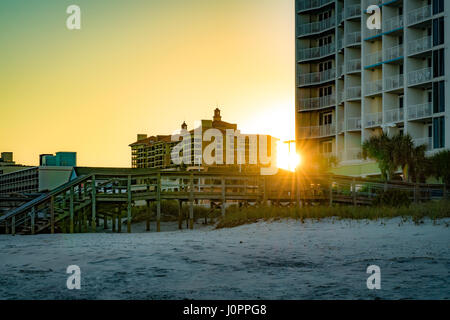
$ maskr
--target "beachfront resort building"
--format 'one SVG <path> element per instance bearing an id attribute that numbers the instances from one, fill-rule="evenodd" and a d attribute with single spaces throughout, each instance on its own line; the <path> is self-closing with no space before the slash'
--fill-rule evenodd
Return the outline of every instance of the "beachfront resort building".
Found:
<path id="1" fill-rule="evenodd" d="M 191 164 L 184 167 L 189 170 L 207 170 L 213 167 L 228 167 L 243 170 L 249 170 L 256 169 L 262 166 L 270 166 L 265 160 L 260 157 L 259 148 L 260 139 L 266 139 L 267 143 L 267 149 L 265 155 L 270 158 L 272 151 L 273 137 L 255 134 L 241 134 L 238 130 L 237 124 L 229 123 L 222 120 L 220 109 L 216 108 L 212 120 L 201 120 L 201 136 L 204 137 L 205 132 L 210 129 L 218 130 L 223 136 L 223 144 L 216 149 L 213 153 L 218 152 L 222 153 L 223 164 L 211 164 L 206 162 L 203 156 L 205 148 L 213 142 L 200 139 L 195 134 L 195 129 L 188 131 L 188 126 L 184 121 L 181 126 L 181 130 L 187 132 L 191 135 Z M 131 148 L 131 154 L 132 168 L 145 168 L 176 169 L 181 167 L 172 161 L 171 154 L 174 147 L 181 142 L 177 141 L 173 142 L 170 135 L 160 135 L 147 137 L 145 134 L 137 134 L 137 141 L 129 145 Z M 234 139 L 233 147 L 227 147 L 226 138 L 227 130 L 231 130 L 236 134 L 245 136 L 245 144 L 239 143 L 237 135 L 234 135 Z M 245 155 L 245 161 L 238 161 L 240 155 Z M 226 162 L 228 153 L 228 159 L 233 159 L 233 162 Z M 250 150 L 256 155 L 253 159 Z M 229 155 L 231 151 L 232 156 Z"/>
<path id="2" fill-rule="evenodd" d="M 450 39 L 449 18 L 450 2 L 441 0 L 296 0 L 296 131 L 297 147 L 304 158 L 312 154 L 320 154 L 324 157 L 333 157 L 337 162 L 336 173 L 356 176 L 379 175 L 378 166 L 372 161 L 362 160 L 361 145 L 365 140 L 384 131 L 390 134 L 400 133 L 409 134 L 417 145 L 426 145 L 428 155 L 450 147 L 450 107 L 446 107 L 445 100 L 450 101 L 448 77 L 450 73 L 449 45 Z M 366 9 L 371 5 L 377 5 L 381 13 L 381 29 L 369 29 L 366 22 L 371 15 Z"/>

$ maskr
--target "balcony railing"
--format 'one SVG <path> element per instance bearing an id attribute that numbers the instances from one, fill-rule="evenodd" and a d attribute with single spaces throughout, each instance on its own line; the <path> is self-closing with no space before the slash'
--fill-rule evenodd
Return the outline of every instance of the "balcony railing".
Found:
<path id="1" fill-rule="evenodd" d="M 379 126 L 382 124 L 383 118 L 383 114 L 380 112 L 376 112 L 378 113 L 374 113 L 366 114 L 364 118 L 365 120 L 365 127 L 374 127 Z"/>
<path id="2" fill-rule="evenodd" d="M 350 45 L 360 44 L 361 42 L 361 33 L 362 32 L 359 31 L 355 32 L 349 33 L 345 35 L 345 42 L 346 46 L 352 46 Z"/>
<path id="3" fill-rule="evenodd" d="M 337 76 L 338 78 L 342 77 L 342 76 L 344 73 L 344 65 L 342 64 L 338 64 L 337 69 Z"/>
<path id="4" fill-rule="evenodd" d="M 383 60 L 383 53 L 381 50 L 376 52 L 366 55 L 366 66 L 370 66 L 378 64 L 382 62 Z"/>
<path id="5" fill-rule="evenodd" d="M 360 58 L 358 59 L 349 60 L 346 64 L 346 72 L 348 73 L 352 72 L 361 71 L 361 60 Z"/>
<path id="6" fill-rule="evenodd" d="M 336 71 L 335 69 L 331 69 L 321 72 L 317 72 L 313 73 L 303 74 L 299 76 L 299 84 L 300 86 L 317 84 L 334 79 L 335 79 L 336 75 Z"/>
<path id="7" fill-rule="evenodd" d="M 361 97 L 361 86 L 353 86 L 355 87 L 351 87 L 347 88 L 346 93 L 346 99 L 360 99 Z"/>
<path id="8" fill-rule="evenodd" d="M 399 16 L 395 16 L 389 19 L 384 20 L 382 26 L 382 28 L 383 32 L 387 32 L 398 29 L 403 27 L 403 16 L 401 15 Z"/>
<path id="9" fill-rule="evenodd" d="M 360 117 L 352 117 L 347 119 L 347 125 L 346 130 L 360 130 L 362 127 L 362 122 Z"/>
<path id="10" fill-rule="evenodd" d="M 317 109 L 329 107 L 335 105 L 336 102 L 335 95 L 328 95 L 328 96 L 309 98 L 304 99 L 300 100 L 299 111 L 304 111 Z"/>
<path id="11" fill-rule="evenodd" d="M 366 83 L 365 88 L 365 95 L 371 95 L 379 93 L 381 93 L 383 89 L 383 83 L 382 79 L 377 80 L 371 81 Z"/>
<path id="12" fill-rule="evenodd" d="M 402 74 L 397 75 L 385 78 L 385 85 L 384 90 L 388 91 L 391 90 L 395 90 L 403 87 L 404 85 L 404 78 Z"/>
<path id="13" fill-rule="evenodd" d="M 377 37 L 375 36 L 381 35 L 382 32 L 381 29 L 372 29 L 364 28 L 364 37 L 365 39 L 372 38 Z"/>
<path id="14" fill-rule="evenodd" d="M 299 60 L 318 59 L 335 52 L 335 45 L 334 43 L 330 43 L 330 44 L 318 47 L 315 47 L 303 49 L 299 51 Z"/>
<path id="15" fill-rule="evenodd" d="M 346 11 L 345 15 L 347 19 L 354 17 L 356 17 L 360 16 L 362 12 L 361 9 L 361 4 L 354 4 L 356 5 L 351 5 L 346 7 Z"/>
<path id="16" fill-rule="evenodd" d="M 300 127 L 300 136 L 304 138 L 317 138 L 335 135 L 336 133 L 336 128 L 335 124 L 328 124 L 330 125 L 314 126 L 304 127 Z"/>
<path id="17" fill-rule="evenodd" d="M 427 36 L 422 38 L 411 41 L 408 44 L 408 54 L 411 55 L 421 53 L 431 49 L 432 47 L 432 38 L 431 36 Z"/>
<path id="18" fill-rule="evenodd" d="M 427 82 L 432 80 L 432 68 L 425 68 L 408 73 L 408 85 L 410 85 L 410 86 L 419 84 Z"/>
<path id="19" fill-rule="evenodd" d="M 316 9 L 321 7 L 324 6 L 329 3 L 334 2 L 334 0 L 302 0 L 298 2 L 298 11 L 302 11 Z"/>
<path id="20" fill-rule="evenodd" d="M 430 5 L 413 10 L 409 12 L 408 11 L 407 20 L 408 25 L 411 25 L 419 23 L 431 18 L 432 16 L 432 7 L 433 6 Z"/>
<path id="21" fill-rule="evenodd" d="M 299 36 L 304 36 L 309 34 L 318 33 L 335 26 L 336 22 L 336 18 L 337 17 L 333 16 L 329 18 L 324 20 L 310 23 L 306 24 L 302 24 L 299 26 L 298 33 Z"/>
<path id="22" fill-rule="evenodd" d="M 392 47 L 384 50 L 384 61 L 387 61 L 396 59 L 402 57 L 404 54 L 403 45 L 398 45 L 393 47 Z"/>
<path id="23" fill-rule="evenodd" d="M 428 103 L 420 104 L 409 106 L 407 110 L 407 116 L 408 120 L 413 120 L 431 117 L 432 115 L 432 103 L 430 102 Z"/>
<path id="24" fill-rule="evenodd" d="M 404 109 L 402 108 L 394 108 L 392 109 L 386 110 L 384 115 L 385 117 L 385 122 L 391 123 L 394 122 L 400 122 L 404 121 Z"/>
<path id="25" fill-rule="evenodd" d="M 426 151 L 431 151 L 432 149 L 432 137 L 426 137 L 424 138 L 419 138 L 413 139 L 414 142 L 416 146 L 425 145 L 426 147 Z"/>
<path id="26" fill-rule="evenodd" d="M 337 129 L 338 133 L 341 133 L 345 131 L 344 123 L 343 119 L 342 121 L 339 121 L 338 124 Z"/>

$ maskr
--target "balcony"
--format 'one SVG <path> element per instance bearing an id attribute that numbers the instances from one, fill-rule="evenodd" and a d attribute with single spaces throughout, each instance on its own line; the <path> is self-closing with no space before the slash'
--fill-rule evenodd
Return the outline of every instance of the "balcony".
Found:
<path id="1" fill-rule="evenodd" d="M 318 72 L 305 74 L 301 74 L 299 77 L 299 86 L 303 86 L 314 85 L 322 83 L 328 81 L 334 80 L 336 76 L 336 71 L 335 69 L 332 69 L 321 72 Z"/>
<path id="2" fill-rule="evenodd" d="M 338 64 L 337 69 L 337 77 L 340 78 L 344 75 L 344 65 L 342 64 Z"/>
<path id="3" fill-rule="evenodd" d="M 302 0 L 298 2 L 298 10 L 299 12 L 302 11 L 312 10 L 320 8 L 326 5 L 334 2 L 334 0 Z"/>
<path id="4" fill-rule="evenodd" d="M 431 151 L 432 149 L 433 144 L 432 137 L 428 137 L 424 138 L 419 138 L 413 139 L 413 141 L 416 146 L 425 145 L 426 147 L 426 151 Z"/>
<path id="5" fill-rule="evenodd" d="M 385 119 L 385 122 L 390 123 L 403 122 L 404 120 L 404 109 L 402 108 L 393 108 L 386 110 L 384 115 Z"/>
<path id="6" fill-rule="evenodd" d="M 383 114 L 380 112 L 376 112 L 378 113 L 370 113 L 365 115 L 364 119 L 365 127 L 369 128 L 372 127 L 376 127 L 381 125 L 383 121 Z"/>
<path id="7" fill-rule="evenodd" d="M 431 102 L 426 103 L 414 105 L 408 107 L 407 110 L 407 116 L 408 120 L 416 120 L 426 118 L 428 118 L 432 116 L 432 107 L 433 107 Z"/>
<path id="8" fill-rule="evenodd" d="M 404 54 L 403 45 L 398 45 L 393 47 L 385 49 L 384 52 L 384 57 L 383 59 L 385 62 L 399 59 L 399 58 L 403 57 Z"/>
<path id="9" fill-rule="evenodd" d="M 365 40 L 369 40 L 378 36 L 381 35 L 382 32 L 381 29 L 372 29 L 364 28 L 364 38 Z"/>
<path id="10" fill-rule="evenodd" d="M 357 18 L 355 17 L 360 17 L 362 12 L 361 8 L 361 4 L 354 4 L 356 5 L 351 5 L 346 7 L 345 11 L 345 15 L 346 19 Z"/>
<path id="11" fill-rule="evenodd" d="M 346 99 L 348 100 L 357 99 L 361 99 L 361 86 L 354 86 L 356 87 L 351 87 L 347 88 L 346 93 Z"/>
<path id="12" fill-rule="evenodd" d="M 383 33 L 391 32 L 395 30 L 400 29 L 402 28 L 404 24 L 403 21 L 403 17 L 402 15 L 400 16 L 395 16 L 389 19 L 384 20 L 382 26 Z"/>
<path id="13" fill-rule="evenodd" d="M 432 68 L 427 68 L 429 67 L 410 72 L 407 77 L 408 81 L 408 86 L 413 86 L 422 84 L 428 82 L 432 80 Z"/>
<path id="14" fill-rule="evenodd" d="M 319 138 L 323 137 L 332 136 L 336 134 L 336 126 L 333 124 L 328 124 L 330 125 L 314 126 L 304 127 L 300 127 L 299 133 L 302 138 Z"/>
<path id="15" fill-rule="evenodd" d="M 310 23 L 306 24 L 301 24 L 298 28 L 298 35 L 299 37 L 308 35 L 322 32 L 326 30 L 335 26 L 336 22 L 336 18 L 337 17 L 333 16 L 325 20 Z"/>
<path id="16" fill-rule="evenodd" d="M 338 124 L 337 129 L 338 133 L 343 133 L 345 130 L 344 123 L 343 119 L 342 121 L 339 121 Z"/>
<path id="17" fill-rule="evenodd" d="M 430 5 L 423 7 L 410 11 L 407 16 L 407 21 L 408 25 L 412 25 L 420 23 L 432 17 L 432 7 L 433 6 Z"/>
<path id="18" fill-rule="evenodd" d="M 403 88 L 404 84 L 404 78 L 402 74 L 401 74 L 385 78 L 385 85 L 384 90 L 386 91 L 390 91 L 397 90 Z"/>
<path id="19" fill-rule="evenodd" d="M 299 60 L 319 59 L 331 54 L 335 53 L 335 48 L 336 48 L 334 43 L 330 43 L 332 44 L 324 45 L 326 46 L 315 47 L 303 49 L 299 51 Z"/>
<path id="20" fill-rule="evenodd" d="M 432 47 L 432 38 L 431 36 L 427 36 L 422 38 L 411 41 L 408 44 L 408 54 L 410 55 L 414 55 L 422 53 L 427 51 L 431 49 Z"/>
<path id="21" fill-rule="evenodd" d="M 347 119 L 347 123 L 346 130 L 349 131 L 356 131 L 361 130 L 362 126 L 362 122 L 360 117 L 351 117 Z"/>
<path id="22" fill-rule="evenodd" d="M 381 50 L 376 52 L 366 55 L 366 67 L 370 66 L 374 66 L 381 63 L 383 60 L 383 53 Z"/>
<path id="23" fill-rule="evenodd" d="M 318 109 L 330 107 L 335 105 L 336 103 L 335 95 L 327 95 L 329 96 L 317 97 L 311 98 L 301 99 L 298 111 L 303 111 L 316 110 Z"/>
<path id="24" fill-rule="evenodd" d="M 355 32 L 349 33 L 345 35 L 345 42 L 346 46 L 350 46 L 359 45 L 361 42 L 361 33 L 362 32 L 359 31 Z"/>
<path id="25" fill-rule="evenodd" d="M 378 79 L 380 80 L 377 80 L 366 82 L 365 89 L 365 94 L 366 96 L 370 95 L 374 95 L 381 94 L 383 90 L 383 83 L 382 79 Z"/>
<path id="26" fill-rule="evenodd" d="M 346 72 L 349 73 L 356 72 L 360 72 L 361 70 L 361 60 L 360 58 L 358 59 L 349 60 L 346 64 Z"/>

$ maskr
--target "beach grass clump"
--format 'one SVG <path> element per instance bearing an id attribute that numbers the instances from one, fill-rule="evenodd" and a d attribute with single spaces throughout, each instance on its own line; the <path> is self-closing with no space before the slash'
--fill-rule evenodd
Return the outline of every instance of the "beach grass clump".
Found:
<path id="1" fill-rule="evenodd" d="M 401 206 L 356 206 L 342 205 L 326 206 L 322 205 L 298 207 L 286 207 L 268 206 L 239 208 L 235 207 L 228 208 L 225 216 L 219 218 L 216 228 L 228 228 L 260 221 L 274 221 L 284 219 L 294 219 L 303 222 L 307 219 L 319 221 L 326 218 L 347 219 L 359 220 L 366 219 L 370 220 L 387 219 L 398 217 L 402 217 L 403 221 L 411 220 L 418 224 L 423 222 L 424 217 L 434 220 L 450 217 L 450 201 L 446 200 L 441 200 Z"/>

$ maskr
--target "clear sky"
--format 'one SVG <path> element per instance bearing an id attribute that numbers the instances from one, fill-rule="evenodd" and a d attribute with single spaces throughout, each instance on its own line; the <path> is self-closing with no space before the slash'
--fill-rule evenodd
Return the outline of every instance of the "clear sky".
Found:
<path id="1" fill-rule="evenodd" d="M 0 0 L 0 151 L 13 151 L 16 163 L 38 165 L 38 154 L 62 151 L 77 151 L 79 166 L 131 166 L 129 143 L 135 142 L 137 133 L 156 134 L 171 134 L 185 120 L 191 129 L 196 120 L 212 118 L 213 110 L 217 105 L 221 108 L 224 121 L 237 123 L 242 132 L 271 134 L 282 139 L 294 139 L 294 1 L 286 0 Z M 67 30 L 66 25 L 66 9 L 71 3 L 81 7 L 81 30 Z"/>

